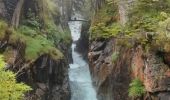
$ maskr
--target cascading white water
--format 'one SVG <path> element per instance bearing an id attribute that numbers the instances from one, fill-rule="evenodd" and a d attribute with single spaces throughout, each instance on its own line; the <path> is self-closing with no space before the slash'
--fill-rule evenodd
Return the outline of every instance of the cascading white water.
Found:
<path id="1" fill-rule="evenodd" d="M 90 75 L 88 63 L 84 60 L 80 54 L 74 50 L 76 46 L 75 40 L 76 42 L 80 37 L 81 30 L 82 24 L 82 22 L 76 21 L 71 21 L 70 20 L 69 25 L 70 28 L 73 41 L 72 46 L 72 52 L 73 62 L 71 65 L 70 63 L 69 76 L 72 95 L 71 100 L 97 100 L 96 95 L 95 89 L 93 87 L 91 77 Z"/>

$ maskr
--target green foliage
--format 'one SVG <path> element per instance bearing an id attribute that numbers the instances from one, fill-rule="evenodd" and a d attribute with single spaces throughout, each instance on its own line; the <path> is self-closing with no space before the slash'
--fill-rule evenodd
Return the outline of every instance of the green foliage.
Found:
<path id="1" fill-rule="evenodd" d="M 47 34 L 47 38 L 50 40 L 52 40 L 56 45 L 60 42 L 66 43 L 70 43 L 71 41 L 71 36 L 70 32 L 66 30 L 64 31 L 63 32 L 61 28 L 58 28 L 60 27 L 54 24 L 56 23 L 49 21 L 47 24 L 46 30 Z"/>
<path id="2" fill-rule="evenodd" d="M 17 41 L 23 42 L 26 46 L 25 55 L 25 59 L 28 60 L 34 60 L 36 59 L 43 54 L 48 54 L 54 59 L 58 59 L 62 57 L 63 56 L 59 50 L 55 48 L 55 46 L 52 41 L 45 39 L 47 38 L 37 34 L 33 36 L 28 35 L 24 33 L 21 33 L 24 31 L 17 30 L 16 32 L 14 29 L 12 34 L 11 34 L 9 43 L 12 44 L 17 44 Z"/>
<path id="3" fill-rule="evenodd" d="M 109 1 L 108 2 L 109 4 L 105 4 L 102 8 L 101 6 L 101 10 L 100 8 L 99 10 L 95 15 L 92 21 L 92 26 L 94 26 L 100 23 L 109 24 L 111 20 L 112 22 L 110 23 L 115 22 L 117 21 L 118 9 L 117 11 L 118 6 L 114 3 L 110 1 L 110 4 Z"/>
<path id="4" fill-rule="evenodd" d="M 26 43 L 26 50 L 25 55 L 26 59 L 30 60 L 35 59 L 41 55 L 44 54 L 48 54 L 54 58 L 52 59 L 56 59 L 56 60 L 62 57 L 62 55 L 60 51 L 56 49 L 52 42 L 51 42 L 45 38 L 39 35 L 35 36 L 34 38 L 28 37 L 27 36 Z"/>
<path id="5" fill-rule="evenodd" d="M 22 23 L 23 25 L 31 27 L 33 29 L 39 29 L 41 25 L 40 22 L 39 17 L 35 15 L 35 12 L 34 14 L 30 8 L 27 13 L 27 16 L 26 21 L 25 19 Z"/>
<path id="6" fill-rule="evenodd" d="M 152 44 L 155 45 L 153 46 L 160 47 L 156 49 L 159 50 L 166 52 L 170 52 L 170 43 L 169 45 L 170 39 L 170 29 L 169 31 L 170 27 L 170 18 L 168 18 L 168 19 L 164 21 L 160 21 L 159 23 L 159 27 L 157 29 L 157 33 L 155 37 L 154 38 L 156 42 Z"/>
<path id="7" fill-rule="evenodd" d="M 135 78 L 136 79 L 132 80 L 131 84 L 130 82 L 128 93 L 129 91 L 129 97 L 134 97 L 134 98 L 142 96 L 145 92 L 145 88 L 143 84 L 140 80 L 141 79 Z"/>
<path id="8" fill-rule="evenodd" d="M 121 25 L 117 23 L 113 23 L 112 25 L 108 26 L 107 26 L 103 23 L 98 23 L 98 24 L 90 28 L 91 38 L 91 39 L 102 38 L 107 38 L 105 39 L 118 35 L 122 30 L 122 29 Z"/>
<path id="9" fill-rule="evenodd" d="M 155 25 L 157 25 L 159 21 L 164 20 L 168 17 L 168 13 L 170 12 L 170 1 L 168 0 L 138 0 L 135 4 L 129 15 L 131 24 L 135 29 L 142 29 L 146 31 L 156 31 L 154 30 L 158 27 Z"/>
<path id="10" fill-rule="evenodd" d="M 37 31 L 30 27 L 23 25 L 21 25 L 18 30 L 19 30 L 19 32 L 25 35 L 30 36 L 35 36 L 37 33 Z"/>
<path id="11" fill-rule="evenodd" d="M 15 79 L 16 75 L 12 72 L 10 71 L 6 71 L 4 70 L 5 62 L 4 63 L 3 58 L 1 55 L 0 57 L 0 100 L 22 100 L 24 96 L 24 92 L 25 93 L 31 90 L 31 88 L 23 83 L 17 83 L 16 81 L 16 77 Z"/>
<path id="12" fill-rule="evenodd" d="M 119 55 L 119 52 L 113 52 L 112 56 L 111 54 L 112 60 L 113 64 L 117 59 Z"/>

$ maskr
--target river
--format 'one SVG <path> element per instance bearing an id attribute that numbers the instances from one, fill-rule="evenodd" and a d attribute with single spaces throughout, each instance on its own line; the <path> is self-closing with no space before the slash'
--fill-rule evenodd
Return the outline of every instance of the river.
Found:
<path id="1" fill-rule="evenodd" d="M 82 22 L 78 21 L 70 21 L 69 24 L 69 29 L 70 27 L 73 42 L 72 45 L 72 52 L 73 62 L 74 63 L 70 64 L 69 75 L 71 90 L 71 100 L 97 100 L 96 96 L 96 92 L 92 84 L 91 75 L 90 76 L 89 66 L 88 64 L 79 53 L 75 51 L 76 43 L 75 43 L 80 37 L 81 30 L 82 26 Z"/>

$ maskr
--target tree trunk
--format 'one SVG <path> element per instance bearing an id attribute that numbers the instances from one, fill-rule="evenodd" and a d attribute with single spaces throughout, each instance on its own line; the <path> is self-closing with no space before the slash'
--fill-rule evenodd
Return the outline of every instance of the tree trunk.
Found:
<path id="1" fill-rule="evenodd" d="M 14 12 L 11 23 L 12 27 L 17 28 L 19 25 L 21 12 L 24 2 L 24 0 L 19 0 L 15 9 Z"/>

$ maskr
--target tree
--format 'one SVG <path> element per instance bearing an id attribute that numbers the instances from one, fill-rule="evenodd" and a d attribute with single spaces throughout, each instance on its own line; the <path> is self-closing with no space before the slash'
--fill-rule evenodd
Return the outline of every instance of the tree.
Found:
<path id="1" fill-rule="evenodd" d="M 12 71 L 6 70 L 4 69 L 5 63 L 3 59 L 3 57 L 4 56 L 0 55 L 0 100 L 20 100 L 24 97 L 24 93 L 25 93 L 30 90 L 31 90 L 31 88 L 25 84 L 23 83 L 17 83 L 16 78 L 15 79 L 16 73 L 15 75 Z"/>

